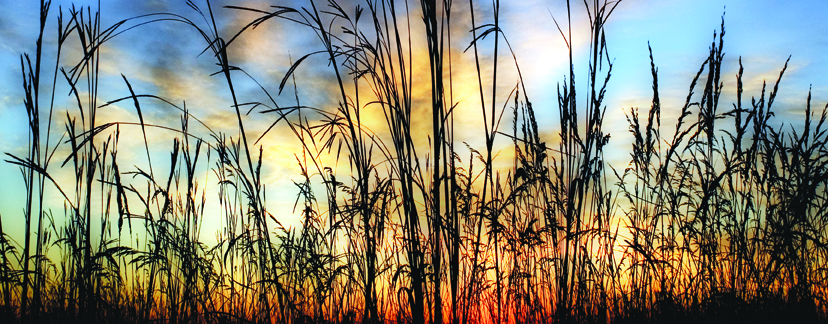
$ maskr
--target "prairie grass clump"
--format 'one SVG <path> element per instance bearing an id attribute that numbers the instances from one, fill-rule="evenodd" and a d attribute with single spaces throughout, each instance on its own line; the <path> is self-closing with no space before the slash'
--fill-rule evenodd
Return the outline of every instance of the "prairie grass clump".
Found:
<path id="1" fill-rule="evenodd" d="M 20 57 L 29 137 L 26 156 L 7 154 L 7 162 L 20 166 L 25 192 L 22 244 L 4 226 L 16 214 L 0 217 L 0 320 L 11 323 L 67 322 L 182 323 L 572 323 L 773 321 L 794 318 L 814 322 L 826 319 L 826 265 L 828 250 L 826 105 L 819 114 L 805 100 L 803 127 L 787 129 L 774 122 L 774 103 L 787 62 L 773 86 L 745 101 L 740 60 L 733 105 L 719 104 L 723 97 L 724 20 L 680 107 L 662 107 L 655 52 L 650 49 L 653 98 L 647 111 L 626 110 L 631 137 L 630 162 L 623 168 L 605 163 L 611 137 L 604 128 L 614 61 L 609 54 L 605 26 L 619 2 L 584 1 L 589 27 L 588 74 L 576 74 L 572 11 L 567 0 L 567 24 L 555 23 L 568 48 L 569 71 L 557 88 L 557 109 L 529 100 L 519 63 L 500 21 L 500 0 L 483 10 L 473 0 L 460 9 L 451 1 L 368 1 L 352 7 L 331 1 L 267 8 L 227 6 L 223 9 L 256 16 L 228 38 L 210 3 L 186 2 L 198 20 L 181 13 L 157 13 L 126 19 L 106 28 L 91 8 L 59 10 L 55 64 L 49 94 L 42 94 L 44 33 L 51 3 L 42 0 L 36 54 Z M 115 37 L 148 24 L 178 24 L 194 34 L 219 70 L 211 72 L 226 93 L 233 129 L 223 132 L 197 118 L 207 109 L 144 93 L 123 74 L 124 94 L 101 93 L 103 49 Z M 316 46 L 291 63 L 278 85 L 257 81 L 234 61 L 233 50 L 252 29 L 277 21 L 317 36 Z M 294 140 L 301 149 L 292 153 L 298 170 L 291 188 L 267 188 L 265 142 Z M 300 96 L 299 85 L 316 57 L 324 57 L 319 69 L 331 83 L 330 99 L 313 101 Z M 292 213 L 300 217 L 300 226 L 285 226 L 267 202 L 267 193 L 296 192 Z M 179 115 L 173 127 L 147 121 L 146 106 L 159 104 Z M 471 69 L 475 102 L 463 102 L 455 97 L 462 69 Z M 482 148 L 462 141 L 464 120 L 481 119 Z M 99 113 L 116 105 L 128 105 L 136 120 L 104 121 Z M 556 136 L 546 137 L 536 114 L 541 109 L 557 111 Z M 56 109 L 54 97 L 65 86 L 74 104 L 69 112 Z M 662 126 L 662 111 L 678 108 L 677 124 Z M 61 54 L 79 49 L 81 59 L 65 66 Z M 64 215 L 55 215 L 48 195 L 58 195 Z M 140 161 L 118 154 L 137 143 Z M 469 30 L 469 42 L 458 46 L 455 29 Z M 214 243 L 210 241 L 204 224 L 220 224 Z M 259 118 L 271 118 L 265 129 L 255 129 Z M 256 94 L 241 90 L 246 83 L 255 84 Z M 473 105 L 471 118 L 457 111 Z"/>

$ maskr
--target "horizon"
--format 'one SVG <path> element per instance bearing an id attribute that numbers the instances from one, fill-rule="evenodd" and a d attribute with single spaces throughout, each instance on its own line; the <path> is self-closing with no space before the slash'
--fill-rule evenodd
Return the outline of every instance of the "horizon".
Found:
<path id="1" fill-rule="evenodd" d="M 790 64 L 780 85 L 781 121 L 800 116 L 810 86 L 815 106 L 828 103 L 828 82 L 821 82 L 819 76 L 828 70 L 828 62 L 819 58 L 828 47 L 828 37 L 820 38 L 802 26 L 816 26 L 818 6 L 828 7 L 822 2 L 784 4 L 771 1 L 699 1 L 693 5 L 651 1 L 647 3 L 621 2 L 609 21 L 608 45 L 615 64 L 606 105 L 612 142 L 627 146 L 630 140 L 623 111 L 634 107 L 647 108 L 652 96 L 647 45 L 652 47 L 667 115 L 679 109 L 692 76 L 706 56 L 712 37 L 724 17 L 725 29 L 725 101 L 733 102 L 738 59 L 742 58 L 745 69 L 745 93 L 757 95 L 763 81 L 774 82 L 789 55 Z M 213 94 L 221 81 L 207 75 L 215 71 L 200 54 L 204 47 L 190 41 L 177 47 L 175 37 L 185 38 L 194 36 L 191 31 L 175 30 L 175 22 L 161 22 L 143 26 L 114 38 L 105 49 L 122 55 L 104 55 L 102 76 L 113 82 L 100 92 L 109 95 L 99 99 L 104 102 L 127 96 L 128 92 L 119 74 L 123 74 L 133 83 L 136 93 L 157 95 L 178 104 L 186 102 L 196 118 L 214 118 L 231 112 L 230 104 Z M 557 113 L 550 109 L 537 109 L 556 105 L 555 90 L 566 72 L 564 52 L 566 48 L 555 26 L 552 14 L 563 25 L 566 13 L 561 1 L 522 1 L 520 5 L 503 4 L 504 34 L 514 46 L 519 64 L 543 69 L 524 69 L 524 78 L 529 97 L 536 109 L 540 125 L 549 141 L 559 129 L 553 125 Z M 14 3 L 25 15 L 1 17 L 0 28 L 8 36 L 0 53 L 4 77 L 0 82 L 0 137 L 13 139 L 0 144 L 0 151 L 23 156 L 26 130 L 26 116 L 20 100 L 20 55 L 30 52 L 36 38 L 36 2 Z M 265 65 L 266 70 L 248 69 L 250 73 L 273 92 L 289 66 L 288 56 L 300 57 L 320 46 L 316 43 L 285 38 L 283 28 L 293 28 L 280 21 L 264 25 L 239 38 L 242 48 L 230 53 L 241 68 Z M 192 14 L 183 1 L 153 1 L 121 7 L 114 2 L 103 3 L 103 26 L 134 16 L 158 12 Z M 222 7 L 240 3 L 235 1 L 212 1 L 218 19 L 229 23 L 224 33 L 230 35 L 237 33 L 242 21 L 251 14 Z M 177 110 L 149 101 L 142 104 L 151 108 L 148 122 L 171 127 L 179 125 Z M 290 177 L 268 177 L 280 186 L 293 187 L 289 179 L 299 173 L 293 156 L 269 160 L 271 172 L 290 172 Z M 21 211 L 13 202 L 22 199 L 18 185 L 0 188 L 0 214 L 11 214 Z M 134 109 L 123 102 L 119 111 L 111 113 L 113 120 L 138 122 Z M 288 50 L 252 44 L 253 40 L 270 37 L 287 42 Z M 247 50 L 251 46 L 259 46 L 253 51 L 269 50 L 277 55 L 275 62 L 258 60 Z M 481 145 L 482 124 L 465 133 L 461 141 Z M 629 156 L 612 152 L 607 162 L 618 168 L 624 168 Z M 61 7 L 96 5 L 95 1 L 55 1 L 52 8 Z M 332 104 L 315 101 L 300 80 L 300 99 L 312 101 L 311 107 Z M 478 105 L 480 101 L 467 94 L 459 101 L 460 107 Z M 305 77 L 318 78 L 321 71 L 308 70 L 307 64 L 296 73 Z M 3 175 L 19 174 L 17 166 L 5 163 L 0 168 Z M 530 27 L 518 19 L 528 13 L 542 24 Z M 583 36 L 575 39 L 577 53 L 589 50 Z M 271 3 L 264 1 L 245 1 L 245 5 L 266 9 Z M 141 37 L 142 30 L 156 35 L 173 31 L 162 39 Z M 291 206 L 294 195 L 285 194 L 279 207 Z M 271 141 L 295 141 L 284 134 L 270 136 Z M 198 81 L 186 81 L 186 72 L 196 72 Z M 279 97 L 280 101 L 293 100 L 289 89 Z M 583 14 L 581 6 L 573 6 L 573 18 Z M 45 33 L 44 42 L 54 42 L 54 33 Z M 545 60 L 548 52 L 558 59 L 553 61 Z M 134 163 L 146 169 L 146 160 Z M 253 92 L 255 85 L 245 85 L 248 92 Z M 467 36 L 457 45 L 469 44 Z M 168 79 L 185 82 L 178 86 Z M 65 105 L 71 105 L 70 97 L 65 97 Z M 153 55 L 159 47 L 163 56 Z M 307 83 L 331 82 L 317 79 Z M 298 147 L 293 143 L 287 146 L 295 151 Z M 54 12 L 47 23 L 54 24 Z M 576 62 L 583 72 L 584 62 Z M 512 67 L 505 75 L 515 75 Z M 415 18 L 418 10 L 414 7 L 411 11 Z M 620 80 L 639 80 L 621 84 Z M 769 14 L 775 19 L 761 19 Z M 44 72 L 54 69 L 44 65 Z M 792 47 L 788 44 L 807 44 Z"/>

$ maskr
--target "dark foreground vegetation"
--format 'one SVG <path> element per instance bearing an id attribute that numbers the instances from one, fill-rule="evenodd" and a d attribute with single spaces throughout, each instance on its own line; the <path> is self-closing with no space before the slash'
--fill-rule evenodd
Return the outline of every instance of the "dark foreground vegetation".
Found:
<path id="1" fill-rule="evenodd" d="M 451 1 L 368 0 L 356 7 L 344 7 L 332 1 L 299 7 L 223 8 L 259 15 L 236 35 L 219 35 L 210 4 L 187 3 L 203 19 L 190 20 L 178 12 L 130 18 L 112 26 L 102 26 L 95 10 L 71 8 L 50 14 L 49 1 L 42 4 L 37 52 L 22 56 L 24 104 L 29 117 L 28 155 L 6 155 L 6 161 L 20 166 L 27 197 L 21 214 L 1 215 L 0 230 L 0 323 L 358 323 L 509 323 L 814 322 L 826 320 L 828 248 L 826 109 L 812 109 L 809 97 L 802 100 L 805 121 L 785 126 L 773 119 L 779 79 L 755 94 L 743 94 L 741 62 L 736 80 L 736 101 L 723 103 L 724 22 L 715 36 L 681 107 L 661 107 L 656 61 L 651 53 L 653 98 L 649 110 L 626 110 L 632 140 L 629 164 L 609 166 L 603 159 L 611 136 L 602 129 L 607 106 L 604 100 L 614 61 L 607 53 L 604 25 L 618 4 L 584 1 L 590 24 L 589 74 L 577 76 L 571 48 L 569 73 L 559 86 L 557 107 L 534 107 L 519 80 L 505 99 L 497 69 L 519 71 L 519 57 L 505 67 L 497 55 L 513 56 L 498 19 L 500 2 L 495 0 L 486 21 L 474 21 L 480 4 L 469 0 L 470 12 L 452 11 Z M 124 75 L 129 94 L 98 94 L 99 67 L 107 41 L 145 23 L 186 25 L 207 51 L 196 59 L 216 60 L 216 74 L 231 98 L 239 131 L 219 134 L 199 121 L 199 109 L 135 90 Z M 293 106 L 277 105 L 275 97 L 303 75 L 306 56 L 299 57 L 279 85 L 261 84 L 269 103 L 240 98 L 233 83 L 250 77 L 234 64 L 226 49 L 253 27 L 283 19 L 318 35 L 319 51 L 307 55 L 325 56 L 336 82 L 332 107 L 306 107 L 297 95 Z M 465 52 L 475 64 L 485 147 L 471 147 L 455 140 L 454 90 L 450 31 L 459 28 L 473 34 Z M 268 190 L 298 192 L 295 210 L 302 218 L 302 227 L 286 228 L 267 208 L 260 141 L 299 140 L 304 149 L 294 153 L 303 172 L 295 175 L 296 187 Z M 145 123 L 140 107 L 150 102 L 180 110 L 180 128 Z M 177 134 L 169 147 L 170 170 L 151 157 L 147 134 L 173 131 Z M 244 128 L 251 109 L 294 134 L 286 139 Z M 136 121 L 96 122 L 96 112 L 114 103 L 134 108 Z M 118 157 L 125 136 L 142 142 L 147 164 Z M 59 114 L 54 107 L 57 83 L 67 87 L 78 111 Z M 428 56 L 430 78 L 413 79 L 413 52 Z M 495 167 L 497 143 L 511 143 L 512 167 Z M 369 130 L 361 123 L 370 105 L 372 113 L 382 112 L 387 128 Z M 63 67 L 62 50 L 75 41 L 82 50 L 81 61 Z M 222 222 L 217 244 L 205 244 L 204 222 Z M 538 125 L 534 111 L 556 109 L 559 125 Z M 3 224 L 24 217 L 25 234 L 15 242 Z M 57 20 L 58 44 L 44 44 L 42 35 L 49 20 Z M 430 122 L 425 147 L 413 126 L 421 120 Z M 63 212 L 45 206 L 50 194 L 61 195 Z M 55 62 L 41 56 L 44 46 L 57 46 Z M 561 36 L 572 45 L 572 24 L 562 24 Z M 425 39 L 427 48 L 412 52 L 413 39 Z M 554 127 L 558 136 L 542 138 L 542 127 Z M 663 111 L 680 111 L 678 119 L 662 120 Z M 414 98 L 415 89 L 430 89 L 427 98 Z M 52 175 L 67 170 L 75 176 L 68 180 Z M 414 24 L 424 24 L 424 35 L 412 33 Z M 205 194 L 217 185 L 219 197 Z M 214 215 L 205 210 L 217 199 Z M 55 139 L 52 128 L 66 130 Z"/>

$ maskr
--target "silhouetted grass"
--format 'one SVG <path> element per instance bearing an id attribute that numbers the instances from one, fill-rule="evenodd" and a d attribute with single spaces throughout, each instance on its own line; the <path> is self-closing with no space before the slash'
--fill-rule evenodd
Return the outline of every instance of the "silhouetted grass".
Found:
<path id="1" fill-rule="evenodd" d="M 771 322 L 795 319 L 811 322 L 826 320 L 827 201 L 828 159 L 825 107 L 818 116 L 806 98 L 804 127 L 787 129 L 774 121 L 772 108 L 787 62 L 772 89 L 744 101 L 741 59 L 733 105 L 723 104 L 724 20 L 690 86 L 683 107 L 661 107 L 655 52 L 650 48 L 653 100 L 645 115 L 635 108 L 626 111 L 632 140 L 629 163 L 608 176 L 604 158 L 611 137 L 603 128 L 613 63 L 607 49 L 605 25 L 618 3 L 584 2 L 590 24 L 588 74 L 577 76 L 573 48 L 568 48 L 570 70 L 557 89 L 558 136 L 545 139 L 520 75 L 518 61 L 499 22 L 500 1 L 492 1 L 492 16 L 478 22 L 477 3 L 469 1 L 469 13 L 453 10 L 452 1 L 367 1 L 351 9 L 331 0 L 323 6 L 312 0 L 305 6 L 260 9 L 230 5 L 226 9 L 259 15 L 231 37 L 220 36 L 211 4 L 186 3 L 202 20 L 193 21 L 178 13 L 160 13 L 125 19 L 105 29 L 92 9 L 59 10 L 54 81 L 62 75 L 78 111 L 65 114 L 63 139 L 51 140 L 55 86 L 53 81 L 48 111 L 41 110 L 42 40 L 51 3 L 42 0 L 40 32 L 34 57 L 20 57 L 29 134 L 27 157 L 9 156 L 8 162 L 20 166 L 26 195 L 22 245 L 6 234 L 0 217 L 0 319 L 5 322 L 336 323 L 474 323 Z M 217 67 L 236 116 L 234 134 L 215 132 L 185 105 L 138 92 L 123 75 L 127 92 L 102 105 L 98 92 L 103 45 L 121 33 L 151 23 L 176 23 L 194 32 Z M 238 38 L 274 18 L 318 35 L 319 46 L 293 62 L 276 90 L 255 80 L 233 62 L 228 50 Z M 300 171 L 290 192 L 298 192 L 293 208 L 302 226 L 287 228 L 267 208 L 262 141 L 297 140 L 303 149 L 293 153 Z M 474 59 L 485 149 L 457 141 L 455 88 L 451 30 L 469 30 L 472 39 L 463 53 Z M 308 107 L 301 103 L 296 81 L 313 55 L 324 56 L 336 84 L 331 107 Z M 141 107 L 148 99 L 181 112 L 180 128 L 146 123 Z M 125 167 L 118 154 L 122 131 L 142 141 L 147 167 Z M 115 103 L 132 103 L 138 121 L 100 122 L 97 111 Z M 157 131 L 172 134 L 168 168 L 151 153 L 161 148 L 147 139 Z M 235 89 L 239 75 L 256 83 L 267 102 L 247 102 Z M 274 119 L 254 143 L 246 120 L 253 111 Z M 61 67 L 61 52 L 72 38 L 80 45 L 81 60 L 67 69 Z M 498 143 L 508 143 L 514 155 L 510 168 L 496 169 Z M 64 216 L 56 218 L 44 203 L 47 193 L 61 194 Z M 567 25 L 555 22 L 567 46 L 573 45 L 571 7 L 567 0 Z M 215 246 L 205 245 L 204 221 L 222 225 Z M 428 55 L 429 78 L 415 78 L 416 53 Z M 519 77 L 505 96 L 498 70 L 513 69 Z M 675 126 L 662 131 L 661 114 L 666 108 L 681 111 Z M 272 93 L 280 94 L 292 82 L 295 105 L 280 106 Z M 367 129 L 365 115 L 382 111 L 385 129 Z M 267 133 L 277 125 L 288 128 L 288 140 Z M 189 127 L 194 119 L 210 136 L 201 138 Z M 508 48 L 515 66 L 497 63 Z M 451 19 L 467 13 L 471 26 L 461 26 Z M 205 210 L 218 197 L 218 220 Z M 430 89 L 429 98 L 414 98 L 415 89 Z M 414 39 L 426 39 L 426 50 L 416 51 Z M 412 16 L 422 18 L 423 29 L 413 28 Z M 414 128 L 431 121 L 425 136 Z M 52 176 L 59 172 L 72 172 L 69 180 Z M 207 196 L 213 186 L 219 197 Z"/>

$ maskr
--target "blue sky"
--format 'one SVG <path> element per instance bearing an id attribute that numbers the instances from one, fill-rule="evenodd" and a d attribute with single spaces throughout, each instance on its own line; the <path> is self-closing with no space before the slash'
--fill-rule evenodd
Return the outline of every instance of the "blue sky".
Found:
<path id="1" fill-rule="evenodd" d="M 779 93 L 777 122 L 794 123 L 803 109 L 809 86 L 813 85 L 813 102 L 820 108 L 828 99 L 828 65 L 824 58 L 828 45 L 824 16 L 828 9 L 828 1 L 724 1 L 628 0 L 621 3 L 607 26 L 608 45 L 615 64 L 606 104 L 608 118 L 606 127 L 618 152 L 609 152 L 607 159 L 617 167 L 625 167 L 627 126 L 622 109 L 634 107 L 648 108 L 652 92 L 647 43 L 651 44 L 659 74 L 665 118 L 677 114 L 692 77 L 707 55 L 714 31 L 718 31 L 724 11 L 726 28 L 725 102 L 729 104 L 740 56 L 745 66 L 745 88 L 748 96 L 757 95 L 763 80 L 773 83 L 788 56 L 793 56 Z M 128 77 L 137 93 L 157 94 L 179 104 L 185 101 L 193 114 L 218 130 L 232 130 L 234 118 L 222 80 L 209 75 L 217 70 L 210 55 L 197 56 L 205 44 L 186 25 L 167 22 L 146 26 L 120 35 L 103 50 L 100 101 L 107 101 L 129 95 L 120 74 Z M 566 73 L 565 48 L 551 16 L 565 24 L 565 1 L 528 0 L 524 1 L 501 1 L 501 16 L 504 32 L 514 47 L 532 103 L 540 115 L 542 131 L 555 134 L 556 86 Z M 0 151 L 25 156 L 26 116 L 22 103 L 20 54 L 34 52 L 37 28 L 38 1 L 5 1 L 0 19 L 0 139 Z M 274 94 L 290 60 L 321 47 L 313 35 L 293 24 L 274 21 L 240 38 L 230 57 Z M 290 219 L 295 188 L 289 180 L 300 176 L 292 152 L 298 152 L 298 142 L 289 138 L 284 129 L 279 129 L 264 142 L 269 201 L 279 218 Z M 197 19 L 184 0 L 120 1 L 102 1 L 103 26 L 108 26 L 122 19 L 154 12 L 173 12 Z M 21 230 L 22 180 L 17 167 L 4 163 L 0 165 L 0 210 L 7 233 Z M 330 72 L 323 59 L 309 59 L 310 63 L 297 70 L 298 90 L 303 104 L 318 106 L 330 105 Z M 213 1 L 214 12 L 226 38 L 256 16 L 220 7 L 227 5 L 244 5 L 266 9 L 270 4 L 307 6 L 306 2 Z M 71 1 L 54 1 L 44 41 L 46 45 L 44 75 L 48 75 L 41 100 L 47 102 L 54 62 L 55 23 L 59 5 L 65 10 L 73 5 Z M 475 117 L 473 97 L 458 87 L 459 109 L 468 109 L 467 131 L 459 139 L 481 147 L 482 124 Z M 150 122 L 177 128 L 179 113 L 164 106 L 146 103 L 144 113 Z M 585 20 L 581 2 L 574 1 L 575 55 L 583 57 L 587 50 L 583 29 Z M 142 167 L 145 162 L 137 141 L 122 147 L 124 164 Z M 103 119 L 133 121 L 137 118 L 130 104 L 103 111 Z M 252 114 L 245 120 L 255 138 L 272 120 L 273 116 Z M 162 143 L 153 160 L 161 162 L 173 135 L 160 133 L 148 139 L 153 143 Z M 240 81 L 242 101 L 262 100 L 262 95 L 251 82 Z M 57 112 L 72 106 L 64 84 L 58 79 Z M 62 113 L 56 115 L 53 136 L 60 136 L 64 122 Z M 463 28 L 457 28 L 457 44 L 467 44 L 470 38 Z M 478 8 L 478 23 L 491 21 L 485 8 Z M 575 68 L 583 80 L 587 68 L 580 59 Z M 514 78 L 514 71 L 506 68 L 498 75 L 503 79 Z M 75 1 L 76 7 L 97 6 L 97 1 Z M 288 92 L 276 101 L 287 103 L 294 99 Z M 457 10 L 458 25 L 466 21 L 464 12 Z M 78 57 L 71 53 L 65 55 L 64 66 Z M 62 205 L 53 201 L 56 215 L 61 213 Z M 420 14 L 412 0 L 412 18 Z M 459 62 L 469 57 L 457 52 Z M 465 9 L 464 0 L 455 5 Z M 475 6 L 488 5 L 486 0 Z M 411 24 L 422 24 L 416 18 Z"/>

